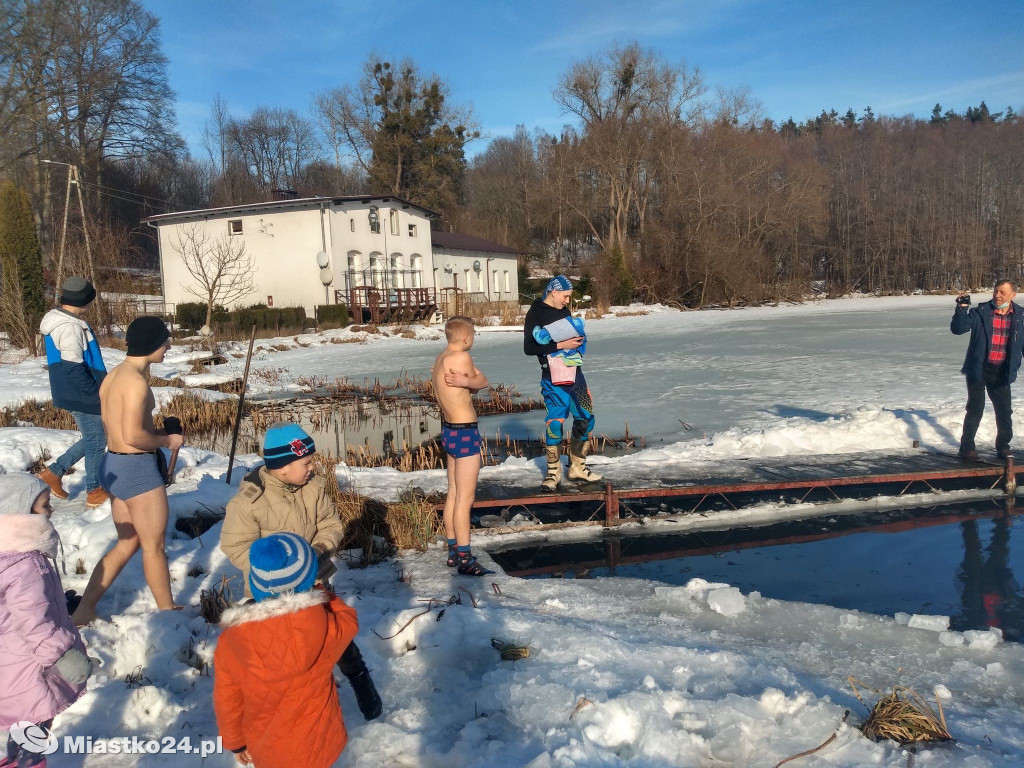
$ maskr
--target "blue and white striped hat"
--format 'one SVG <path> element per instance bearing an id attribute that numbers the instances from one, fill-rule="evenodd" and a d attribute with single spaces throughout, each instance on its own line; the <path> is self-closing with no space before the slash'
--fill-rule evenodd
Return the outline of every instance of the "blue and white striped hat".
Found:
<path id="1" fill-rule="evenodd" d="M 249 552 L 250 568 L 249 581 L 254 600 L 260 601 L 285 592 L 302 592 L 311 589 L 315 581 L 318 570 L 317 558 L 311 546 L 301 537 L 292 533 L 276 533 L 256 540 L 251 546 Z"/>

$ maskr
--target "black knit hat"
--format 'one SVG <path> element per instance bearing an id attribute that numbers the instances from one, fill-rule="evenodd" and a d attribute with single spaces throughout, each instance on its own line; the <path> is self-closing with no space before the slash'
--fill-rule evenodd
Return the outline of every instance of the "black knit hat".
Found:
<path id="1" fill-rule="evenodd" d="M 161 318 L 153 316 L 141 316 L 132 321 L 128 327 L 126 334 L 127 356 L 134 357 L 145 357 L 159 349 L 170 336 L 169 332 L 164 322 Z"/>
<path id="2" fill-rule="evenodd" d="M 76 307 L 85 307 L 95 299 L 96 293 L 94 286 L 85 278 L 77 276 L 71 276 L 63 284 L 60 299 L 60 304 Z"/>

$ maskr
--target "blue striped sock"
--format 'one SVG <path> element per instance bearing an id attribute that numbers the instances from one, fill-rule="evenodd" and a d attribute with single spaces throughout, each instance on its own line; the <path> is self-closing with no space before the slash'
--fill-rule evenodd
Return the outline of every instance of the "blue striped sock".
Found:
<path id="1" fill-rule="evenodd" d="M 460 560 L 468 560 L 471 556 L 471 548 L 469 544 L 464 546 L 460 545 L 456 547 Z"/>
<path id="2" fill-rule="evenodd" d="M 457 547 L 457 543 L 456 539 L 452 538 L 447 538 L 446 540 L 448 549 L 450 552 L 455 551 Z"/>

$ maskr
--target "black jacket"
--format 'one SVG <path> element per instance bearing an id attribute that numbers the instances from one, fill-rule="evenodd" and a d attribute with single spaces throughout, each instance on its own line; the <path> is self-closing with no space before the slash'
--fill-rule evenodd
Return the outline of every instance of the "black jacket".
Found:
<path id="1" fill-rule="evenodd" d="M 541 298 L 534 300 L 526 316 L 524 324 L 524 354 L 537 356 L 542 370 L 542 379 L 551 379 L 546 356 L 557 351 L 557 342 L 552 342 L 541 344 L 536 341 L 533 335 L 533 330 L 538 326 L 543 327 L 561 319 L 569 317 L 571 313 L 568 308 L 556 309 L 546 304 Z"/>

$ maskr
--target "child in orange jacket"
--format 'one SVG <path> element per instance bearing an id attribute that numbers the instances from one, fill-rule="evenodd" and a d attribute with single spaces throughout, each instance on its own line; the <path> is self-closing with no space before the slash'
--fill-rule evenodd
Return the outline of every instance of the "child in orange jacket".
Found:
<path id="1" fill-rule="evenodd" d="M 255 601 L 227 610 L 221 619 L 222 631 L 214 655 L 214 708 L 223 745 L 234 753 L 239 764 L 255 763 L 258 768 L 326 768 L 335 762 L 348 741 L 332 671 L 336 661 L 358 632 L 357 613 L 325 588 L 313 588 L 318 569 L 316 553 L 302 537 L 291 533 L 277 533 L 257 540 L 251 545 L 249 584 Z"/>

